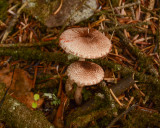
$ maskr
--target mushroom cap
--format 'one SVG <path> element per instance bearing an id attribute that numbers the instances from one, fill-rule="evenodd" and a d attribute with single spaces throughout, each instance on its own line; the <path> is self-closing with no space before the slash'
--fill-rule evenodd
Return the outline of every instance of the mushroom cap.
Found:
<path id="1" fill-rule="evenodd" d="M 76 83 L 77 83 L 77 86 L 82 87 L 85 85 L 87 86 L 96 84 L 103 80 L 104 76 L 104 72 L 102 68 L 98 65 L 92 62 L 82 61 L 78 61 L 76 62 L 75 62 L 68 66 L 67 73 L 68 77 Z"/>
<path id="2" fill-rule="evenodd" d="M 90 29 L 86 27 L 82 28 L 75 28 L 69 29 L 63 32 L 60 37 L 59 41 L 60 45 L 66 52 L 77 56 L 82 58 L 93 59 L 102 57 L 107 55 L 110 51 L 112 46 L 111 42 L 107 37 L 97 30 L 92 28 Z"/>

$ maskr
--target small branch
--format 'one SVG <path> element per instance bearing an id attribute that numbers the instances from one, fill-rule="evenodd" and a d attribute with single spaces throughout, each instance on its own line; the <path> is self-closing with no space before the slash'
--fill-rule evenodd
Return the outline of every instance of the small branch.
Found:
<path id="1" fill-rule="evenodd" d="M 136 108 L 135 107 L 139 106 L 137 105 L 133 104 L 135 105 L 133 105 L 122 113 L 111 122 L 107 127 L 107 128 L 111 128 L 116 122 L 126 114 L 132 110 Z"/>
<path id="2" fill-rule="evenodd" d="M 62 8 L 63 0 L 61 0 L 60 3 L 59 7 L 58 8 L 53 14 L 56 15 L 60 10 Z"/>
<path id="3" fill-rule="evenodd" d="M 120 96 L 123 92 L 130 88 L 131 86 L 135 84 L 135 82 L 133 76 L 132 75 L 128 77 L 123 79 L 117 84 L 116 85 L 111 87 L 111 88 L 113 92 L 116 96 Z"/>
<path id="4" fill-rule="evenodd" d="M 69 127 L 74 124 L 76 126 L 85 125 L 91 121 L 90 119 L 81 124 L 79 123 L 83 122 L 78 120 L 80 119 L 84 119 L 84 118 L 86 114 L 86 118 L 87 117 L 89 113 L 94 111 L 100 108 L 101 105 L 104 104 L 104 99 L 100 98 L 102 97 L 96 96 L 95 97 L 91 99 L 87 102 L 81 106 L 76 108 L 76 109 L 69 113 L 66 118 L 66 126 Z"/>
<path id="5" fill-rule="evenodd" d="M 11 31 L 13 27 L 16 23 L 21 13 L 21 12 L 23 9 L 28 3 L 29 2 L 25 2 L 18 10 L 17 13 L 13 18 L 6 30 L 1 41 L 2 44 L 6 39 Z"/>
<path id="6" fill-rule="evenodd" d="M 130 8 L 132 15 L 132 19 L 135 20 L 136 20 L 135 12 L 134 11 L 133 7 L 130 7 Z"/>
<path id="7" fill-rule="evenodd" d="M 20 59 L 31 61 L 35 60 L 51 62 L 53 61 L 57 63 L 68 64 L 73 63 L 71 62 L 78 60 L 74 58 L 74 61 L 73 59 L 69 61 L 68 60 L 68 56 L 69 55 L 58 52 L 57 53 L 49 52 L 44 52 L 34 49 L 18 49 L 0 48 L 0 56 L 12 56 L 12 58 L 17 60 Z M 135 73 L 135 78 L 140 82 L 151 84 L 155 86 L 156 85 L 160 85 L 160 80 L 156 77 L 154 77 L 150 75 L 146 75 L 142 73 L 136 71 L 130 67 L 125 67 L 118 64 L 116 64 L 113 62 L 100 59 L 99 59 L 92 61 L 102 66 L 106 66 L 113 69 L 114 70 L 119 72 L 123 74 L 122 75 L 126 76 L 126 75 Z"/>
<path id="8" fill-rule="evenodd" d="M 143 73 L 138 72 L 133 69 L 134 68 L 122 66 L 111 61 L 102 60 L 98 59 L 100 60 L 96 60 L 92 61 L 102 66 L 105 66 L 114 70 L 114 72 L 120 72 L 122 76 L 126 76 L 134 74 L 135 81 L 136 80 L 138 80 L 138 82 L 143 83 L 145 83 L 153 86 L 159 89 L 160 91 L 160 82 L 159 78 L 151 76 L 152 75 L 146 75 Z"/>
<path id="9" fill-rule="evenodd" d="M 110 111 L 109 108 L 101 108 L 101 109 L 88 113 L 90 114 L 84 115 L 83 115 L 75 119 L 73 119 L 72 124 L 71 122 L 70 127 L 74 128 L 81 127 L 86 127 L 86 125 L 90 122 L 94 120 L 96 120 L 105 116 L 109 115 Z"/>
<path id="10" fill-rule="evenodd" d="M 139 5 L 140 4 L 140 0 L 136 1 L 138 2 L 126 4 L 123 6 L 114 7 L 113 9 L 115 10 L 119 10 L 125 8 L 129 8 L 135 5 Z M 103 14 L 108 12 L 112 12 L 112 9 L 107 10 L 97 11 L 98 14 Z"/>
<path id="11" fill-rule="evenodd" d="M 130 24 L 119 25 L 115 27 L 111 27 L 104 30 L 100 30 L 103 32 L 108 32 L 116 30 L 123 29 L 132 28 L 138 26 L 147 25 L 151 24 L 148 22 L 139 22 L 137 23 L 136 23 L 132 24 L 134 23 Z"/>
<path id="12" fill-rule="evenodd" d="M 55 53 L 51 52 L 43 52 L 39 50 L 33 49 L 28 49 L 24 48 L 18 49 L 19 48 L 14 49 L 4 48 L 0 48 L 0 56 L 11 56 L 15 59 L 22 59 L 31 61 L 34 60 L 48 61 L 51 62 L 51 61 L 60 62 L 66 63 L 67 59 L 67 55 L 65 54 L 63 54 L 59 52 Z"/>
<path id="13" fill-rule="evenodd" d="M 125 4 L 124 6 L 115 7 L 115 9 L 120 9 L 127 8 L 131 7 L 135 5 L 139 5 L 141 3 L 140 0 L 136 0 L 138 1 L 134 3 Z"/>
<path id="14" fill-rule="evenodd" d="M 43 42 L 29 43 L 24 43 L 10 44 L 0 44 L 0 48 L 11 48 L 24 47 L 41 47 L 39 46 L 43 47 L 41 46 L 52 45 L 53 47 L 57 47 L 57 45 L 55 44 L 57 41 L 57 39 L 54 40 L 45 42 L 41 41 Z"/>

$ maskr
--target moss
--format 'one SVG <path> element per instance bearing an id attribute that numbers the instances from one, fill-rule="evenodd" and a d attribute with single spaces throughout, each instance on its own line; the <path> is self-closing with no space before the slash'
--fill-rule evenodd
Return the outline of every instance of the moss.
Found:
<path id="1" fill-rule="evenodd" d="M 34 16 L 35 16 L 35 18 L 42 22 L 44 24 L 45 21 L 48 17 L 50 15 L 56 10 L 58 5 L 59 5 L 60 1 L 58 0 L 54 0 L 51 2 L 47 2 L 47 0 L 46 1 L 44 0 L 29 0 L 29 3 L 30 7 L 26 9 L 25 8 L 25 12 L 26 12 Z"/>
<path id="2" fill-rule="evenodd" d="M 27 48 L 20 49 L 16 48 L 16 49 L 3 48 L 2 50 L 0 47 L 0 56 L 4 56 L 2 55 L 8 56 L 12 56 L 16 59 L 20 59 L 21 58 L 25 60 L 39 60 L 49 62 L 53 61 L 57 62 L 66 63 L 67 61 L 67 55 L 57 52 L 57 53 L 50 52 L 44 53 L 46 54 L 42 53 L 42 51 L 35 49 L 25 49 Z"/>
<path id="3" fill-rule="evenodd" d="M 99 127 L 99 128 L 103 128 L 109 125 L 112 120 L 113 120 L 113 115 L 112 117 L 110 113 L 110 116 L 108 113 L 108 115 L 96 121 Z"/>
<path id="4" fill-rule="evenodd" d="M 9 4 L 8 6 L 8 1 L 6 0 L 0 0 L 0 20 L 5 21 L 5 20 L 7 16 L 7 11 Z"/>
<path id="5" fill-rule="evenodd" d="M 24 127 L 33 128 L 51 128 L 51 127 L 53 128 L 53 125 L 47 121 L 47 120 L 44 116 L 40 111 L 32 111 L 29 109 L 24 105 L 19 102 L 11 97 L 11 96 L 7 94 L 4 101 L 3 105 L 1 107 L 0 115 L 0 119 L 4 119 L 2 120 L 5 121 L 6 125 L 10 127 L 21 128 L 26 128 Z M 4 86 L 0 84 L 0 101 L 1 101 L 4 95 L 5 91 L 5 86 Z"/>
<path id="6" fill-rule="evenodd" d="M 156 113 L 152 113 L 139 110 L 135 110 L 133 111 L 128 115 L 127 115 L 126 119 L 122 119 L 121 121 L 122 125 L 123 128 L 145 128 L 149 127 L 151 128 L 160 127 L 160 121 L 159 123 L 160 118 L 160 114 Z"/>
<path id="7" fill-rule="evenodd" d="M 76 118 L 72 120 L 72 121 L 70 125 L 70 126 L 75 128 L 80 127 L 86 127 L 87 126 L 89 122 L 96 120 L 105 116 L 107 116 L 112 115 L 110 109 L 111 108 L 104 107 L 106 108 L 101 108 L 98 110 L 93 111 L 86 115 L 83 115 Z"/>

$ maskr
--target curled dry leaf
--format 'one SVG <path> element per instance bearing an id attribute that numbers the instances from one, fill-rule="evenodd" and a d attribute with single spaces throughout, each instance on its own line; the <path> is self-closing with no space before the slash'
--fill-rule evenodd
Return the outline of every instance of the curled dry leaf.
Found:
<path id="1" fill-rule="evenodd" d="M 19 96 L 23 94 L 24 94 L 32 89 L 32 81 L 31 76 L 28 74 L 29 73 L 21 69 L 15 69 L 14 72 L 13 81 L 12 78 L 13 72 L 10 72 L 9 66 L 7 66 L 7 67 L 1 70 L 0 73 L 0 79 L 1 83 L 7 84 L 6 85 L 6 87 L 9 87 L 11 83 L 11 79 L 12 80 L 12 84 L 10 88 L 10 93 L 12 93 L 17 96 Z"/>

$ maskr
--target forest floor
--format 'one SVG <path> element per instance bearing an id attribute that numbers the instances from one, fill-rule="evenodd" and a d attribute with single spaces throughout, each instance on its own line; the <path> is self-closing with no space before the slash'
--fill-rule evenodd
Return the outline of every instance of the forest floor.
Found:
<path id="1" fill-rule="evenodd" d="M 31 128 L 47 128 L 56 127 L 61 128 L 66 127 L 75 128 L 79 127 L 94 128 L 160 128 L 160 0 L 97 0 L 98 4 L 98 9 L 94 11 L 94 15 L 88 19 L 74 25 L 67 26 L 67 21 L 63 26 L 48 28 L 28 13 L 23 10 L 26 5 L 20 1 L 7 0 L 1 0 L 0 3 L 0 87 L 0 128 L 22 128 L 26 127 Z M 69 55 L 59 46 L 59 37 L 66 29 L 82 27 L 94 28 L 102 33 L 111 40 L 112 44 L 111 52 L 105 57 L 97 59 L 87 59 L 102 67 L 105 73 L 103 81 L 96 85 L 92 86 L 84 87 L 82 93 L 82 101 L 81 105 L 77 105 L 74 99 L 74 95 L 77 85 L 73 84 L 72 92 L 69 96 L 65 90 L 65 85 L 67 78 L 66 70 L 70 64 L 78 60 L 77 57 Z"/>

